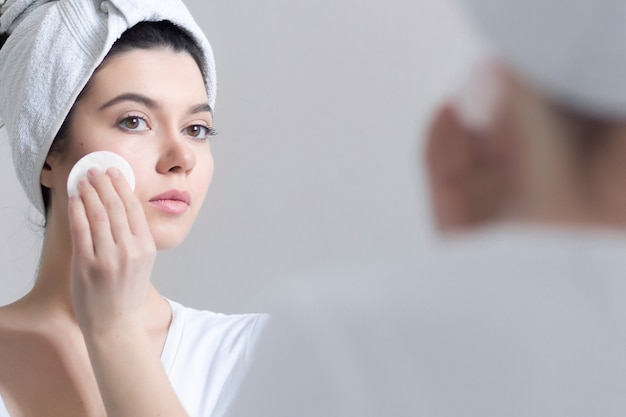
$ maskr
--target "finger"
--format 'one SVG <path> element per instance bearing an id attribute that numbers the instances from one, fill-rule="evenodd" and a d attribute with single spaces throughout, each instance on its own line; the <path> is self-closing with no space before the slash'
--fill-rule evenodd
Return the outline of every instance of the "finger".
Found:
<path id="1" fill-rule="evenodd" d="M 111 179 L 112 186 L 114 187 L 120 198 L 124 206 L 128 224 L 131 233 L 136 236 L 151 236 L 149 227 L 144 210 L 140 202 L 121 173 L 117 168 L 108 168 L 107 173 Z"/>
<path id="2" fill-rule="evenodd" d="M 444 106 L 435 115 L 428 134 L 426 154 L 432 207 L 439 230 L 444 232 L 460 230 L 473 225 L 476 201 L 472 189 L 477 176 L 476 156 L 479 138 L 466 128 L 456 116 L 454 110 L 449 106 Z"/>
<path id="3" fill-rule="evenodd" d="M 73 253 L 78 256 L 91 258 L 94 253 L 93 241 L 91 236 L 90 225 L 85 210 L 85 208 L 79 195 L 74 195 L 70 197 L 68 205 L 68 212 L 70 232 L 72 239 L 72 245 Z"/>
<path id="4" fill-rule="evenodd" d="M 112 183 L 110 176 L 106 175 L 96 175 L 91 178 L 92 187 L 94 187 L 103 206 L 107 214 L 110 225 L 110 232 L 113 238 L 114 242 L 118 243 L 126 239 L 131 235 L 125 206 L 120 195 Z"/>
<path id="5" fill-rule="evenodd" d="M 450 106 L 443 106 L 436 114 L 428 132 L 426 154 L 428 170 L 432 180 L 436 182 L 463 178 L 473 166 L 477 155 L 477 151 L 480 146 L 480 139 L 462 124 Z"/>
<path id="6" fill-rule="evenodd" d="M 90 181 L 95 176 L 103 174 L 95 170 L 90 170 L 89 175 L 89 181 L 81 180 L 78 185 L 79 193 L 85 209 L 86 216 L 88 220 L 95 254 L 102 251 L 110 250 L 114 246 L 114 242 L 108 215 L 104 206 L 96 190 Z"/>

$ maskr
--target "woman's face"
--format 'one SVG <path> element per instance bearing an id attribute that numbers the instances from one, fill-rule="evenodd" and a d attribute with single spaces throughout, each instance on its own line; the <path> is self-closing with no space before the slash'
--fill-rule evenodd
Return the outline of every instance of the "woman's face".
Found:
<path id="1" fill-rule="evenodd" d="M 136 178 L 135 193 L 143 207 L 158 249 L 167 249 L 178 245 L 188 233 L 201 207 L 212 178 L 214 168 L 212 156 L 208 141 L 212 118 L 204 83 L 198 66 L 189 54 L 162 49 L 137 49 L 115 56 L 105 63 L 92 77 L 89 89 L 75 105 L 69 132 L 69 143 L 59 154 L 50 156 L 51 190 L 52 205 L 66 213 L 67 199 L 65 184 L 69 172 L 75 162 L 87 153 L 100 150 L 112 151 L 126 158 L 134 170 Z M 187 196 L 188 203 L 174 200 L 181 196 Z M 179 196 L 172 200 L 167 194 Z"/>

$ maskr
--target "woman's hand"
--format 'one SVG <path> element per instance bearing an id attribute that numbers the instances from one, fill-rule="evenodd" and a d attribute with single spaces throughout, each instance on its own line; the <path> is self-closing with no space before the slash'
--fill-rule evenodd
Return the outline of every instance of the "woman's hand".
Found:
<path id="1" fill-rule="evenodd" d="M 69 208 L 69 217 L 73 251 L 72 262 L 72 298 L 76 316 L 83 333 L 106 333 L 128 325 L 143 329 L 144 310 L 149 280 L 156 253 L 155 245 L 142 206 L 117 168 L 111 168 L 105 173 L 93 167 L 88 173 L 88 178 L 79 181 L 79 196 L 70 197 Z"/>
<path id="2" fill-rule="evenodd" d="M 72 261 L 72 299 L 78 323 L 82 331 L 103 402 L 109 417 L 166 416 L 171 417 L 188 416 L 174 391 L 154 349 L 146 329 L 146 302 L 150 276 L 156 253 L 155 245 L 142 206 L 117 169 L 110 168 L 106 174 L 93 169 L 88 172 L 88 180 L 81 180 L 78 186 L 80 197 L 70 197 L 68 209 L 73 250 Z"/>

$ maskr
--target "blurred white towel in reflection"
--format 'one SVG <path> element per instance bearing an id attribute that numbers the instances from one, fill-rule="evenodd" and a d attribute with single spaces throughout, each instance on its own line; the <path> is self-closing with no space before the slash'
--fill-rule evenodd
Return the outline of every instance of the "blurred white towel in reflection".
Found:
<path id="1" fill-rule="evenodd" d="M 530 230 L 512 225 L 449 241 L 427 259 L 418 256 L 400 257 L 374 264 L 368 262 L 313 274 L 274 294 L 279 306 L 258 351 L 259 358 L 242 389 L 233 417 L 406 416 L 623 416 L 626 409 L 626 362 L 623 351 L 626 346 L 626 237 L 602 233 Z"/>

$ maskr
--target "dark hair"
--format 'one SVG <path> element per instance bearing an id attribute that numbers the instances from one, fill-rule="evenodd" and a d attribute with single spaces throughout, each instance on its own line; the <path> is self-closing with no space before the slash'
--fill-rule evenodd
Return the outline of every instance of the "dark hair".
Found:
<path id="1" fill-rule="evenodd" d="M 141 22 L 125 31 L 113 45 L 99 67 L 95 70 L 94 74 L 108 61 L 112 58 L 135 49 L 155 49 L 162 48 L 169 49 L 175 52 L 186 52 L 192 57 L 200 69 L 203 80 L 207 82 L 207 69 L 205 63 L 204 52 L 189 32 L 169 21 L 160 21 L 156 22 Z M 56 135 L 50 148 L 49 152 L 54 153 L 62 152 L 67 144 L 74 107 L 73 106 Z M 47 214 L 50 202 L 49 197 L 49 189 L 42 185 L 42 191 L 45 213 Z M 90 87 L 89 81 L 79 95 L 76 101 L 77 102 L 87 93 Z"/>
<path id="2" fill-rule="evenodd" d="M 7 40 L 9 36 L 7 33 L 0 33 L 0 50 L 3 47 Z"/>
<path id="3" fill-rule="evenodd" d="M 589 115 L 564 104 L 551 103 L 554 113 L 563 125 L 566 126 L 568 133 L 568 141 L 571 145 L 579 173 L 584 179 L 589 173 L 589 169 L 592 168 L 597 156 L 605 149 L 608 144 L 610 134 L 616 124 L 615 121 L 608 117 L 596 116 Z"/>

